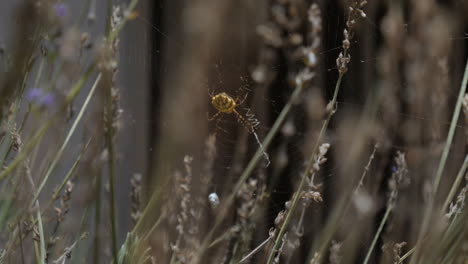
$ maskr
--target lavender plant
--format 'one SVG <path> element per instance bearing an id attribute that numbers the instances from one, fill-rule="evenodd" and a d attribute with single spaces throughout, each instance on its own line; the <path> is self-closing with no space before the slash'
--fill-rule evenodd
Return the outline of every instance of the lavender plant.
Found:
<path id="1" fill-rule="evenodd" d="M 466 14 L 468 6 L 464 1 L 373 1 L 357 0 L 335 1 L 292 0 L 251 1 L 201 0 L 185 1 L 95 1 L 27 0 L 0 2 L 0 10 L 9 10 L 15 20 L 10 31 L 1 32 L 0 77 L 0 263 L 171 263 L 315 263 L 345 264 L 350 263 L 429 263 L 460 264 L 468 262 L 468 232 L 466 202 L 467 177 L 468 63 L 466 56 Z"/>

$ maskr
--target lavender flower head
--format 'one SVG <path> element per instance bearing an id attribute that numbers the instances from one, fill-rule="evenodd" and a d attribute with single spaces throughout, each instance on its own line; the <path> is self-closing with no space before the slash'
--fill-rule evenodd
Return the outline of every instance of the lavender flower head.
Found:
<path id="1" fill-rule="evenodd" d="M 39 102 L 41 105 L 52 106 L 54 104 L 55 100 L 55 96 L 51 93 L 48 93 L 46 94 L 40 98 Z"/>
<path id="2" fill-rule="evenodd" d="M 42 90 L 38 88 L 31 88 L 26 94 L 26 99 L 31 102 L 38 100 L 42 95 Z"/>
<path id="3" fill-rule="evenodd" d="M 62 3 L 56 3 L 53 5 L 53 9 L 56 16 L 61 18 L 65 18 L 68 14 L 68 8 L 66 4 Z"/>
<path id="4" fill-rule="evenodd" d="M 38 88 L 32 88 L 27 92 L 25 97 L 30 103 L 34 103 L 39 105 L 42 106 L 50 107 L 54 105 L 55 101 L 55 97 L 53 93 L 49 92 L 44 92 L 42 89 Z"/>

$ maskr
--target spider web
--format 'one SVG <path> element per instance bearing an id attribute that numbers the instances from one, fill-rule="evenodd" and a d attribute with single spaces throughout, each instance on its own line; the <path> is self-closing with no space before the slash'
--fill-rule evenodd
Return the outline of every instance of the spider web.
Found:
<path id="1" fill-rule="evenodd" d="M 217 153 L 216 167 L 219 174 L 225 176 L 240 173 L 234 168 L 238 152 L 247 154 L 240 164 L 246 164 L 268 132 L 292 91 L 287 83 L 284 83 L 284 91 L 277 93 L 268 93 L 257 99 L 265 105 L 270 113 L 259 113 L 255 107 L 251 104 L 254 100 L 257 87 L 250 78 L 251 68 L 246 68 L 238 65 L 246 65 L 244 59 L 232 56 L 226 51 L 223 57 L 211 62 L 210 73 L 205 84 L 207 92 L 207 103 L 209 104 L 210 95 L 225 92 L 233 98 L 238 97 L 245 101 L 235 109 L 244 117 L 254 119 L 259 123 L 255 130 L 256 134 L 247 131 L 234 114 L 222 114 L 216 121 L 209 124 L 210 133 L 216 133 Z M 278 147 L 285 148 L 281 151 L 285 153 L 286 165 L 277 173 L 276 177 L 283 178 L 295 179 L 303 172 L 305 159 L 303 148 L 303 137 L 307 136 L 303 129 L 296 127 L 293 135 L 284 146 L 275 141 L 266 152 L 272 160 L 273 164 L 279 159 Z M 330 37 L 326 40 L 332 48 L 322 50 L 319 54 L 320 70 L 336 74 L 335 61 L 340 51 L 342 35 L 341 31 L 335 29 L 343 27 L 344 21 L 338 21 L 337 25 L 331 20 L 331 24 L 323 26 Z M 333 119 L 342 120 L 346 118 L 348 113 L 364 113 L 366 104 L 366 95 L 362 93 L 358 95 L 345 96 L 350 93 L 345 90 L 338 100 L 338 110 Z M 276 184 L 271 190 L 272 195 L 276 196 L 265 217 L 272 218 L 277 215 L 278 211 L 284 209 L 284 202 L 290 198 L 294 183 L 284 184 L 284 181 L 278 180 L 280 184 Z M 345 79 L 352 75 L 355 67 L 376 67 L 381 58 L 364 54 L 352 57 L 352 63 Z M 335 162 L 324 167 L 322 172 L 324 184 L 333 190 L 336 183 L 333 176 L 340 168 L 341 164 Z M 372 18 L 367 18 L 363 21 L 365 34 L 360 34 L 378 43 L 380 39 L 378 27 Z M 410 115 L 403 112 L 394 112 L 398 119 L 407 119 L 420 124 L 435 121 L 429 116 L 420 116 Z M 224 178 L 219 178 L 214 180 L 210 188 L 214 191 L 229 190 L 233 182 Z M 155 32 L 172 43 L 183 44 L 164 31 L 149 23 L 146 18 L 138 18 L 140 22 L 151 25 Z M 286 123 L 292 120 L 306 120 L 305 114 L 301 106 L 294 106 Z M 323 95 L 326 101 L 330 100 L 336 81 L 336 76 L 325 80 L 326 90 Z M 331 144 L 349 144 L 349 138 L 342 138 L 335 133 L 327 138 Z M 352 49 L 358 48 L 366 39 L 357 38 L 352 43 Z M 450 123 L 450 116 L 437 125 L 447 130 Z M 216 109 L 210 106 L 207 115 L 211 116 L 216 113 Z M 456 89 L 451 89 L 448 96 L 453 99 L 456 95 Z M 272 70 L 277 70 L 285 66 L 281 63 L 272 66 Z M 392 145 L 394 149 L 404 149 L 404 146 Z M 457 125 L 457 131 L 463 130 L 463 126 Z M 159 51 L 150 51 L 153 55 L 158 55 Z M 453 41 L 466 39 L 454 37 Z M 282 131 L 277 137 L 284 138 Z M 274 168 L 265 168 L 271 172 Z M 239 151 L 240 147 L 247 149 Z"/>
<path id="2" fill-rule="evenodd" d="M 244 59 L 229 55 L 229 51 L 225 51 L 224 57 L 211 62 L 210 79 L 206 79 L 207 99 L 209 103 L 209 93 L 215 94 L 225 92 L 233 98 L 239 97 L 246 101 L 235 109 L 244 117 L 257 121 L 259 124 L 256 129 L 260 142 L 271 127 L 273 121 L 271 116 L 278 115 L 292 90 L 286 88 L 288 84 L 284 84 L 286 92 L 279 94 L 269 94 L 261 99 L 269 108 L 272 113 L 268 116 L 258 115 L 249 104 L 255 93 L 255 85 L 250 77 L 251 69 L 246 69 L 238 65 L 245 64 Z M 238 142 L 237 135 L 245 129 L 234 114 L 223 114 L 214 125 L 210 123 L 210 132 L 217 134 L 218 143 L 223 148 L 234 150 Z M 344 21 L 336 21 L 329 18 L 328 24 L 323 27 L 327 29 L 329 37 L 325 42 L 330 42 L 333 47 L 320 51 L 319 56 L 321 70 L 332 72 L 336 72 L 335 61 L 341 47 L 341 31 L 334 29 L 343 27 Z M 334 118 L 339 120 L 342 113 L 355 112 L 363 112 L 365 105 L 365 97 L 362 95 L 343 98 L 340 96 L 338 100 L 338 112 Z M 360 57 L 353 57 L 348 75 L 353 75 L 353 67 L 364 65 L 374 68 L 381 58 L 375 56 L 365 57 L 365 54 Z M 175 45 L 183 46 L 182 42 L 176 39 L 170 34 L 157 27 L 144 17 L 139 17 L 136 21 L 150 26 L 155 33 Z M 360 34 L 379 43 L 378 27 L 372 18 L 367 17 L 363 22 L 365 34 Z M 433 121 L 431 117 L 410 115 L 397 111 L 396 116 L 421 122 L 429 122 Z M 233 157 L 232 151 L 227 151 L 221 158 L 224 167 L 227 171 L 231 169 L 229 162 Z M 333 92 L 336 78 L 330 78 L 326 83 L 327 91 L 325 96 L 327 101 Z M 291 147 L 289 151 L 292 159 L 301 159 L 303 155 Z M 360 43 L 367 39 L 355 39 L 352 43 L 352 49 L 359 47 Z M 299 111 L 293 111 L 298 119 L 303 119 L 304 112 Z M 274 71 L 284 65 L 280 63 L 272 66 Z M 445 123 L 438 125 L 446 128 L 451 121 L 447 119 Z M 153 50 L 149 52 L 157 56 L 160 50 Z M 304 136 L 301 131 L 296 131 L 296 137 Z M 210 115 L 216 113 L 215 109 L 210 106 Z M 464 40 L 465 37 L 458 38 L 454 37 L 453 40 Z M 250 134 L 250 140 L 256 140 L 254 135 Z M 451 90 L 450 98 L 457 94 Z M 336 138 L 332 139 L 336 142 L 344 139 Z M 395 149 L 403 147 L 395 145 Z M 459 125 L 458 130 L 463 129 Z M 335 34 L 330 34 L 331 30 Z"/>

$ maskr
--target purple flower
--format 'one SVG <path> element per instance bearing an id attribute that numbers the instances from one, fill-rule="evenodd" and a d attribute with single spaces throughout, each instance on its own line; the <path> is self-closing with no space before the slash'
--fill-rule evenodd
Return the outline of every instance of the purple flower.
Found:
<path id="1" fill-rule="evenodd" d="M 43 95 L 43 91 L 41 89 L 37 88 L 33 88 L 29 90 L 26 95 L 26 99 L 31 102 L 39 100 L 39 98 Z"/>
<path id="2" fill-rule="evenodd" d="M 68 14 L 68 7 L 63 3 L 57 3 L 53 5 L 53 8 L 56 15 L 57 16 L 61 18 L 63 18 L 67 16 Z"/>
<path id="3" fill-rule="evenodd" d="M 55 100 L 53 99 L 55 99 L 53 94 L 52 93 L 48 93 L 44 95 L 39 99 L 39 104 L 48 106 L 52 106 Z"/>
<path id="4" fill-rule="evenodd" d="M 55 101 L 55 97 L 53 93 L 49 92 L 45 92 L 41 89 L 37 88 L 31 88 L 26 94 L 26 98 L 30 103 L 34 103 L 43 106 L 51 106 L 53 105 Z"/>

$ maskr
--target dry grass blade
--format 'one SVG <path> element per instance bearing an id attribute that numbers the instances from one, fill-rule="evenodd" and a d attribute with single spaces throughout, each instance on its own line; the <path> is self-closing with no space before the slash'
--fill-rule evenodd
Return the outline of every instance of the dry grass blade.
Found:
<path id="1" fill-rule="evenodd" d="M 80 110 L 71 127 L 68 132 L 64 141 L 55 155 L 40 185 L 32 201 L 31 202 L 31 206 L 39 196 L 49 177 L 55 168 L 60 159 L 61 159 L 62 155 L 70 140 L 76 130 L 77 126 L 81 120 L 85 111 L 86 110 L 93 95 L 98 85 L 101 78 L 101 74 L 99 74 L 96 79 L 83 104 Z"/>

